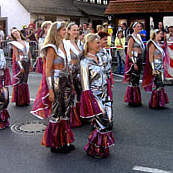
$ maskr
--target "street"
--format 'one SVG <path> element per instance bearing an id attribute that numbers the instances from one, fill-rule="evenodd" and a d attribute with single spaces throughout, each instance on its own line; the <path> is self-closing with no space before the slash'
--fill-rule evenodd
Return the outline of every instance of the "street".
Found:
<path id="1" fill-rule="evenodd" d="M 0 173 L 140 173 L 144 172 L 165 173 L 173 172 L 173 93 L 173 86 L 167 86 L 165 87 L 168 94 L 170 103 L 168 105 L 166 109 L 158 110 L 149 110 L 148 103 L 151 94 L 145 93 L 142 89 L 142 100 L 143 104 L 142 107 L 128 107 L 128 105 L 123 102 L 123 98 L 126 86 L 126 84 L 123 84 L 121 78 L 115 76 L 115 84 L 113 90 L 114 104 L 113 102 L 114 122 L 114 126 L 113 131 L 116 142 L 115 146 L 110 149 L 110 156 L 105 159 L 94 159 L 87 156 L 83 149 L 84 146 L 87 142 L 87 138 L 90 132 L 91 128 L 89 125 L 85 125 L 80 128 L 73 129 L 75 137 L 75 151 L 68 154 L 59 154 L 51 153 L 49 149 L 44 147 L 40 144 L 43 132 L 30 134 L 13 132 L 10 128 L 0 131 Z M 32 99 L 30 106 L 24 107 L 16 107 L 14 103 L 10 103 L 8 109 L 11 116 L 10 122 L 11 126 L 17 123 L 38 122 L 41 124 L 46 124 L 45 120 L 40 120 L 32 115 L 30 113 L 38 88 L 41 78 L 41 74 L 32 73 L 29 78 L 30 96 Z M 11 96 L 12 87 L 10 87 L 10 94 Z"/>

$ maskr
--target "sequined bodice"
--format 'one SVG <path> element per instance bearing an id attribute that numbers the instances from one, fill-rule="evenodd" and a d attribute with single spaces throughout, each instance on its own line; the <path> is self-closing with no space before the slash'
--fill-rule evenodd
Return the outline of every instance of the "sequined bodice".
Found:
<path id="1" fill-rule="evenodd" d="M 88 65 L 89 80 L 90 84 L 90 88 L 91 90 L 95 90 L 97 92 L 102 92 L 103 88 L 107 86 L 107 82 L 106 81 L 107 77 L 105 73 L 103 71 L 103 66 L 96 63 L 92 58 L 86 57 L 83 61 L 82 63 L 86 63 L 87 67 Z"/>

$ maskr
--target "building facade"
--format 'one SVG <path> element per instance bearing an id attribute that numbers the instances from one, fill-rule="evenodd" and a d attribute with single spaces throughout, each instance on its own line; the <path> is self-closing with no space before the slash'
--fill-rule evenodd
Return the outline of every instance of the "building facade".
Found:
<path id="1" fill-rule="evenodd" d="M 11 27 L 16 27 L 21 30 L 23 25 L 28 25 L 35 22 L 36 26 L 40 24 L 42 21 L 47 20 L 55 21 L 58 20 L 75 21 L 77 24 L 82 23 L 86 23 L 92 22 L 95 26 L 104 22 L 107 18 L 104 14 L 107 5 L 109 0 L 31 0 L 0 0 L 0 24 L 2 24 L 7 36 L 10 32 Z"/>
<path id="2" fill-rule="evenodd" d="M 164 17 L 167 16 L 173 16 L 173 1 L 171 0 L 132 0 L 134 1 L 126 0 L 110 0 L 109 4 L 106 9 L 105 14 L 113 16 L 112 17 L 112 23 L 116 26 L 123 20 L 125 20 L 129 27 L 133 22 L 138 20 L 143 22 L 145 26 L 145 28 L 149 33 L 150 29 L 151 19 L 153 20 L 153 24 L 156 29 L 158 26 L 158 22 L 163 21 L 163 18 L 166 24 L 168 23 L 167 18 Z"/>
<path id="3" fill-rule="evenodd" d="M 31 18 L 30 14 L 21 4 L 18 0 L 0 0 L 0 23 L 3 27 L 4 30 L 7 36 L 10 32 L 10 30 L 12 27 L 16 27 L 20 29 L 21 29 L 24 24 L 27 24 L 27 26 L 30 22 L 30 18 Z"/>

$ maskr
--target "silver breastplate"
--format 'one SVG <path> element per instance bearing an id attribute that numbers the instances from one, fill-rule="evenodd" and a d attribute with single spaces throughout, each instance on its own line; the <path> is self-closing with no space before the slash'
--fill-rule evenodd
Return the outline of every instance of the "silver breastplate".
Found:
<path id="1" fill-rule="evenodd" d="M 162 59 L 154 59 L 154 64 L 155 70 L 162 71 L 163 69 L 163 63 Z"/>

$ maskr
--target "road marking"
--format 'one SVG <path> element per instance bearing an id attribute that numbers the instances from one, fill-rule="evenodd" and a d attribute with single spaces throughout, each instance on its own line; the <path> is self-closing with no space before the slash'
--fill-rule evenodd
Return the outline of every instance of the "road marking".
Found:
<path id="1" fill-rule="evenodd" d="M 35 101 L 35 99 L 31 98 L 30 97 L 30 101 L 33 102 Z M 10 100 L 12 97 L 13 96 L 9 96 Z"/>
<path id="2" fill-rule="evenodd" d="M 124 75 L 117 74 L 113 73 L 113 75 L 119 77 L 124 78 Z"/>
<path id="3" fill-rule="evenodd" d="M 116 79 L 116 80 L 113 81 L 115 82 L 122 82 L 122 80 L 120 80 Z"/>
<path id="4" fill-rule="evenodd" d="M 167 171 L 159 169 L 151 168 L 140 166 L 134 166 L 132 170 L 137 171 L 145 172 L 150 173 L 173 173 L 173 171 Z"/>

